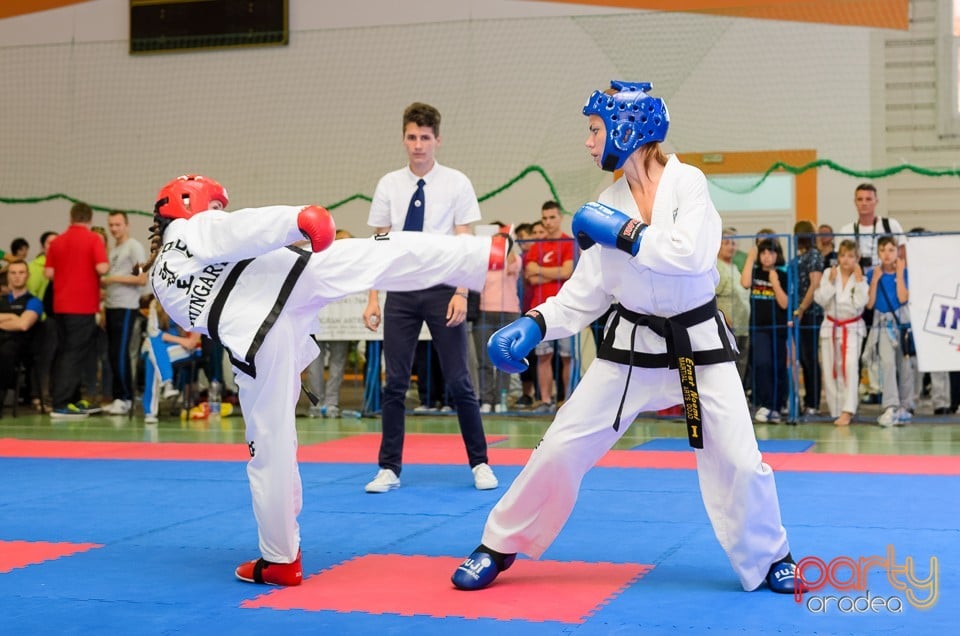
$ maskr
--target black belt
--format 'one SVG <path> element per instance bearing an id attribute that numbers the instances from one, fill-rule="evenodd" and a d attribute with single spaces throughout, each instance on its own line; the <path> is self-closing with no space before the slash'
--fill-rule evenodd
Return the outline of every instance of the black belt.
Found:
<path id="1" fill-rule="evenodd" d="M 714 364 L 736 360 L 736 356 L 727 336 L 727 331 L 714 299 L 705 304 L 669 318 L 636 313 L 616 304 L 615 312 L 597 354 L 598 359 L 624 364 L 629 367 L 623 394 L 613 427 L 618 431 L 633 367 L 679 369 L 689 444 L 694 448 L 703 448 L 701 410 L 695 372 L 695 365 Z M 693 352 L 688 329 L 712 318 L 716 321 L 723 348 Z M 667 352 L 658 354 L 634 351 L 636 330 L 641 326 L 647 327 L 665 339 Z M 633 324 L 629 350 L 614 348 L 617 327 L 621 318 Z"/>
<path id="2" fill-rule="evenodd" d="M 207 328 L 212 340 L 224 346 L 232 365 L 252 378 L 256 378 L 255 358 L 268 333 L 278 318 L 300 276 L 307 266 L 311 253 L 297 247 L 287 247 L 298 256 L 280 287 L 270 311 L 256 333 L 245 355 L 241 358 L 221 341 L 219 334 L 219 323 L 227 300 L 242 273 L 255 259 L 240 260 L 229 273 L 211 306 L 207 321 Z"/>

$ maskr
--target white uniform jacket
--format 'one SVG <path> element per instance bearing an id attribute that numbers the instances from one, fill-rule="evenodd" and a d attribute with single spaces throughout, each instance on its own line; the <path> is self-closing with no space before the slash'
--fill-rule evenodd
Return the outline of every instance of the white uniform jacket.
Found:
<path id="1" fill-rule="evenodd" d="M 824 320 L 821 326 L 820 339 L 830 339 L 834 337 L 834 329 L 842 327 L 852 336 L 862 339 L 866 334 L 866 326 L 861 316 L 868 302 L 869 288 L 865 277 L 858 283 L 851 274 L 844 285 L 841 276 L 838 270 L 834 281 L 830 281 L 830 269 L 823 273 L 819 287 L 814 291 L 814 301 L 824 309 Z"/>
<path id="2" fill-rule="evenodd" d="M 719 276 L 716 266 L 716 256 L 721 240 L 721 219 L 709 197 L 705 177 L 699 169 L 680 162 L 675 155 L 671 155 L 663 172 L 653 207 L 651 223 L 644 232 L 638 254 L 633 257 L 623 251 L 595 246 L 582 252 L 572 276 L 556 295 L 537 307 L 546 322 L 546 339 L 557 339 L 574 334 L 601 315 L 615 302 L 631 312 L 668 318 L 701 306 L 714 299 Z M 639 211 L 625 178 L 621 177 L 601 194 L 598 201 L 639 219 Z M 691 327 L 688 331 L 695 351 L 725 347 L 715 320 L 709 320 Z M 665 339 L 644 326 L 636 331 L 632 350 L 656 354 L 666 352 Z M 631 349 L 632 324 L 620 320 L 613 345 L 618 349 Z"/>
<path id="3" fill-rule="evenodd" d="M 211 336 L 226 347 L 233 363 L 237 368 L 254 377 L 256 372 L 253 362 L 257 352 L 307 263 L 311 252 L 294 248 L 282 249 L 303 238 L 297 224 L 297 215 L 303 206 L 272 206 L 229 212 L 210 210 L 186 219 L 173 220 L 164 232 L 161 251 L 150 273 L 150 280 L 155 294 L 171 318 L 184 329 Z M 289 273 L 279 289 L 276 284 L 276 272 Z M 257 298 L 260 302 L 250 303 L 249 298 Z M 234 299 L 248 299 L 241 303 Z"/>

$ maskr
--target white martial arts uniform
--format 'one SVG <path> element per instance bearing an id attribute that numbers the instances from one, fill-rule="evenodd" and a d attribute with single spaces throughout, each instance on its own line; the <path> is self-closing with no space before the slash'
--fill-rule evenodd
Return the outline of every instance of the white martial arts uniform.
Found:
<path id="1" fill-rule="evenodd" d="M 183 328 L 213 337 L 224 345 L 233 363 L 251 456 L 247 469 L 258 527 L 261 556 L 269 562 L 290 563 L 297 557 L 300 541 L 297 517 L 301 508 L 302 490 L 296 457 L 295 408 L 301 388 L 300 372 L 317 356 L 318 348 L 310 337 L 320 308 L 347 295 L 371 289 L 405 292 L 445 283 L 480 290 L 484 285 L 489 259 L 491 238 L 466 235 L 451 237 L 401 232 L 371 238 L 337 240 L 327 250 L 315 254 L 287 246 L 303 239 L 296 220 L 301 207 L 277 206 L 230 212 L 212 210 L 171 222 L 163 234 L 163 247 L 151 271 L 151 284 L 165 311 Z"/>
<path id="2" fill-rule="evenodd" d="M 668 318 L 713 301 L 717 282 L 716 256 L 721 240 L 721 220 L 710 199 L 703 173 L 671 156 L 661 176 L 649 226 L 644 233 L 636 258 L 616 249 L 594 246 L 584 251 L 573 274 L 557 295 L 536 308 L 544 316 L 547 340 L 575 335 L 616 301 L 629 311 Z M 633 367 L 627 394 L 623 395 L 629 366 L 605 360 L 598 355 L 566 403 L 562 406 L 528 463 L 489 516 L 482 538 L 483 544 L 501 553 L 524 553 L 538 559 L 556 537 L 573 509 L 583 475 L 611 448 L 640 412 L 662 409 L 682 402 L 680 375 L 676 369 Z M 717 537 L 747 591 L 762 584 L 771 565 L 790 551 L 781 519 L 773 472 L 761 459 L 735 361 L 696 366 L 702 422 L 703 450 L 695 450 L 702 497 Z M 616 328 L 615 347 L 638 352 L 665 353 L 665 340 L 645 325 L 635 329 L 631 323 L 621 320 Z M 725 346 L 715 316 L 688 329 L 693 351 L 716 350 Z M 639 210 L 624 177 L 603 192 L 599 201 L 639 219 Z M 613 430 L 616 407 L 624 399 L 620 430 Z"/>
<path id="3" fill-rule="evenodd" d="M 834 267 L 836 280 L 830 281 L 830 269 L 824 272 L 819 286 L 814 293 L 814 301 L 824 309 L 824 318 L 820 331 L 820 345 L 822 374 L 826 400 L 831 416 L 838 417 L 843 410 L 855 415 L 858 409 L 860 376 L 859 360 L 862 341 L 866 334 L 866 326 L 861 316 L 868 300 L 869 288 L 865 277 L 858 283 L 852 273 L 844 284 L 838 267 Z"/>

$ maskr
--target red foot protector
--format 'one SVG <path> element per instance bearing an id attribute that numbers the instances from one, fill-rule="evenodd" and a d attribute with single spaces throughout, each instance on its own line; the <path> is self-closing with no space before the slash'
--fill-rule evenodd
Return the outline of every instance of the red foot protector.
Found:
<path id="1" fill-rule="evenodd" d="M 0 573 L 6 573 L 15 569 L 52 560 L 93 549 L 103 547 L 99 544 L 87 543 L 78 544 L 63 542 L 54 543 L 38 541 L 0 541 Z"/>
<path id="2" fill-rule="evenodd" d="M 367 555 L 355 558 L 304 579 L 302 586 L 278 589 L 241 603 L 244 608 L 296 609 L 314 611 L 362 612 L 378 614 L 425 615 L 440 618 L 446 617 L 483 618 L 502 620 L 554 621 L 566 623 L 582 623 L 628 586 L 653 569 L 653 565 L 519 560 L 487 589 L 467 592 L 455 589 L 449 578 L 463 558 L 393 555 Z"/>

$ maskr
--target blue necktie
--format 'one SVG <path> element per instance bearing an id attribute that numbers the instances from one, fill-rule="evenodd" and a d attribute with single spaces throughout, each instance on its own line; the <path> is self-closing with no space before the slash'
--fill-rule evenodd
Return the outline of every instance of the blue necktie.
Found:
<path id="1" fill-rule="evenodd" d="M 403 231 L 423 231 L 425 201 L 424 194 L 424 189 L 425 182 L 422 178 L 417 181 L 417 188 L 410 201 L 403 229 Z"/>

